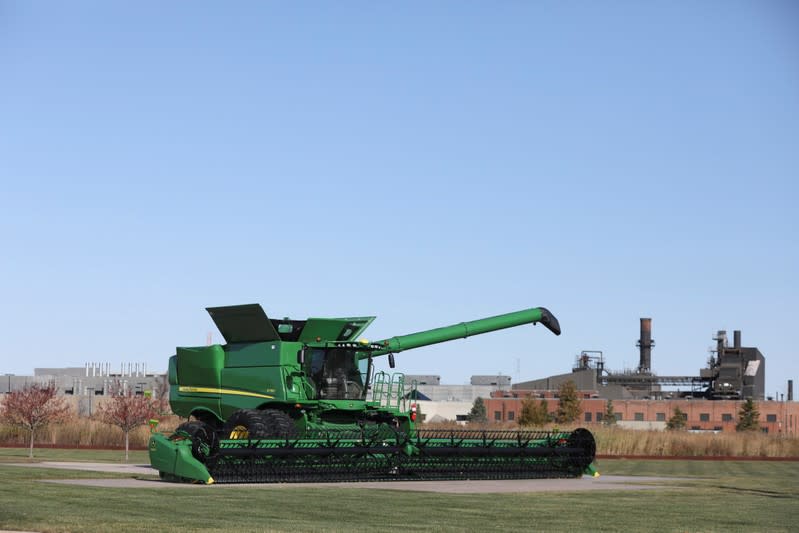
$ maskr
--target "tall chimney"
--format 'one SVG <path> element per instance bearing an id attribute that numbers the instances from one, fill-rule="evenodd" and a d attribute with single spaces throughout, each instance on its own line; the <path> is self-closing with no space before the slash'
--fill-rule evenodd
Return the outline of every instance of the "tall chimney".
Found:
<path id="1" fill-rule="evenodd" d="M 654 342 L 651 337 L 651 318 L 640 318 L 640 337 L 637 345 L 640 350 L 640 358 L 638 371 L 641 373 L 647 373 L 651 371 L 651 349 L 654 345 Z"/>
<path id="2" fill-rule="evenodd" d="M 736 349 L 740 349 L 741 347 L 741 331 L 739 330 L 734 330 L 733 337 L 734 335 L 734 346 L 732 346 Z"/>
<path id="3" fill-rule="evenodd" d="M 719 330 L 715 338 L 717 342 L 717 354 L 720 359 L 722 355 L 727 343 L 726 332 L 725 330 Z"/>
<path id="4" fill-rule="evenodd" d="M 788 380 L 788 401 L 793 401 L 793 380 Z"/>

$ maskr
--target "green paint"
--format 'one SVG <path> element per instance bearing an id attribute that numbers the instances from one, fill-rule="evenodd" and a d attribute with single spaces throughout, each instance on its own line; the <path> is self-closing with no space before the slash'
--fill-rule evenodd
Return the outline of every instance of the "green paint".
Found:
<path id="1" fill-rule="evenodd" d="M 269 319 L 258 304 L 210 308 L 209 312 L 226 340 L 226 344 L 201 347 L 179 347 L 169 362 L 170 404 L 176 415 L 199 418 L 214 430 L 241 437 L 241 433 L 225 423 L 238 410 L 256 410 L 256 417 L 266 409 L 278 413 L 301 439 L 308 431 L 329 430 L 359 431 L 363 428 L 387 428 L 412 438 L 416 433 L 409 398 L 415 398 L 413 387 L 406 387 L 402 374 L 374 373 L 372 363 L 374 357 L 527 324 L 541 323 L 558 335 L 560 330 L 556 319 L 545 308 L 534 308 L 396 337 L 372 343 L 357 339 L 375 317 L 288 319 Z M 202 463 L 203 457 L 193 457 L 190 439 L 170 439 L 154 436 L 149 448 L 153 464 L 160 472 L 205 482 L 208 474 Z M 417 444 L 397 441 L 396 446 L 412 451 Z M 270 423 L 275 423 L 273 414 L 268 422 L 255 426 L 259 432 Z"/>

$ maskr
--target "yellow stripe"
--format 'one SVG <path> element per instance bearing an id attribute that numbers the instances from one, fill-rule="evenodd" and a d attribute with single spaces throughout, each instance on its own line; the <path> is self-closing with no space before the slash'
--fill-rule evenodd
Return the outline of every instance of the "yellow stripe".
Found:
<path id="1" fill-rule="evenodd" d="M 222 394 L 246 396 L 270 399 L 274 399 L 273 396 L 250 392 L 236 390 L 204 387 L 184 386 L 179 386 L 179 392 L 194 393 Z"/>

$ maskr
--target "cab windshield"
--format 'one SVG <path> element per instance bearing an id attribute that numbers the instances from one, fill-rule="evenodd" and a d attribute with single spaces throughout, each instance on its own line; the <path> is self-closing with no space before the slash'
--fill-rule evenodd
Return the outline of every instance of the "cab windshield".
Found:
<path id="1" fill-rule="evenodd" d="M 369 369 L 366 359 L 357 363 L 356 352 L 352 350 L 333 348 L 331 349 L 312 349 L 310 360 L 310 376 L 318 399 L 341 400 L 365 400 L 369 383 Z"/>

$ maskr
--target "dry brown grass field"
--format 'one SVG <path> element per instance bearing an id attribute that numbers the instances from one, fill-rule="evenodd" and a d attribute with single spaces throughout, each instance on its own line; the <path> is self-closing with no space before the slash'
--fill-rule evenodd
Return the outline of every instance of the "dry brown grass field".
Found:
<path id="1" fill-rule="evenodd" d="M 593 425 L 588 427 L 597 439 L 597 453 L 604 456 L 721 457 L 799 457 L 799 436 L 764 434 L 758 432 L 696 433 L 681 431 L 645 431 Z M 124 447 L 124 439 L 121 430 L 92 419 L 77 417 L 67 423 L 52 425 L 38 432 L 36 436 L 36 446 L 46 447 L 119 449 Z M 0 445 L 26 447 L 28 442 L 27 432 L 0 424 Z M 146 449 L 150 427 L 143 426 L 130 433 L 130 444 L 132 449 Z M 176 415 L 161 418 L 158 431 L 171 431 L 182 421 Z M 465 428 L 492 430 L 501 429 L 516 430 L 519 426 L 486 424 L 477 426 L 471 425 Z M 424 427 L 464 429 L 464 426 L 452 424 L 431 424 Z"/>
<path id="2" fill-rule="evenodd" d="M 597 441 L 597 454 L 609 456 L 648 456 L 677 457 L 786 457 L 799 458 L 799 435 L 767 434 L 752 432 L 693 433 L 685 431 L 651 431 L 626 429 L 616 426 L 586 425 Z M 499 429 L 518 430 L 519 426 L 511 425 L 484 424 L 486 425 L 470 425 L 465 428 L 493 430 Z M 447 429 L 464 429 L 464 426 L 453 424 L 429 424 L 424 427 Z M 568 430 L 574 428 L 561 426 L 560 429 Z M 555 429 L 554 426 L 542 429 Z"/>
<path id="3" fill-rule="evenodd" d="M 650 456 L 705 457 L 709 456 L 722 457 L 799 457 L 799 436 L 776 435 L 751 432 L 693 433 L 683 431 L 646 431 L 607 427 L 591 427 L 597 442 L 597 453 L 601 455 L 620 456 Z"/>
<path id="4" fill-rule="evenodd" d="M 35 436 L 35 446 L 44 447 L 89 448 L 124 448 L 124 435 L 120 429 L 90 418 L 76 417 L 65 423 L 50 425 L 38 431 Z M 0 423 L 0 445 L 26 447 L 29 441 L 29 435 L 26 431 L 6 425 Z M 130 433 L 130 448 L 146 448 L 150 431 L 149 426 L 143 426 Z M 175 428 L 181 421 L 179 417 L 171 415 L 160 419 L 158 431 L 169 431 Z"/>

